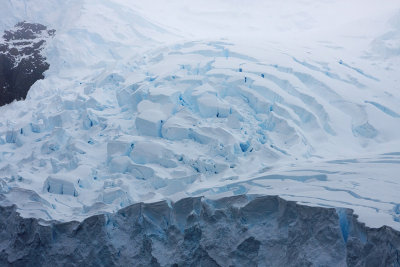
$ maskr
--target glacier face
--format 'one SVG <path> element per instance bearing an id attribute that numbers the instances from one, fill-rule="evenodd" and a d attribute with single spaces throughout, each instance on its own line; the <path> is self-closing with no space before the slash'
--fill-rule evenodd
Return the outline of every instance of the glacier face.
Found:
<path id="1" fill-rule="evenodd" d="M 386 7 L 354 0 L 345 5 L 339 1 L 303 5 L 293 1 L 285 8 L 280 4 L 255 2 L 242 11 L 225 1 L 210 2 L 215 12 L 202 9 L 193 1 L 185 5 L 173 0 L 168 6 L 159 2 L 111 0 L 59 1 L 41 0 L 43 8 L 35 8 L 36 1 L 25 0 L 16 2 L 8 1 L 2 12 L 1 30 L 22 20 L 37 22 L 56 30 L 58 34 L 49 40 L 44 52 L 51 66 L 44 79 L 34 84 L 26 99 L 0 108 L 0 190 L 3 204 L 16 203 L 22 216 L 46 219 L 77 220 L 106 211 L 115 211 L 139 201 L 175 200 L 202 195 L 215 198 L 246 193 L 273 194 L 310 205 L 353 208 L 362 221 L 377 227 L 385 224 L 400 230 L 398 173 L 400 158 L 399 119 L 399 54 L 398 50 L 399 6 L 394 0 Z M 332 17 L 324 13 L 333 8 L 343 15 L 337 28 L 332 29 Z M 348 14 L 347 7 L 366 6 L 362 13 Z M 165 20 L 165 13 L 178 15 Z"/>
<path id="2" fill-rule="evenodd" d="M 16 211 L 16 207 L 0 207 L 0 245 L 2 249 L 0 253 L 0 265 L 5 266 L 95 266 L 273 266 L 399 266 L 400 238 L 399 233 L 388 227 L 372 229 L 359 222 L 351 210 L 303 206 L 274 196 L 239 195 L 215 200 L 200 198 L 186 198 L 176 202 L 138 203 L 127 207 L 114 214 L 107 214 L 92 216 L 80 222 L 59 223 L 54 221 L 45 223 L 37 219 L 22 218 Z"/>

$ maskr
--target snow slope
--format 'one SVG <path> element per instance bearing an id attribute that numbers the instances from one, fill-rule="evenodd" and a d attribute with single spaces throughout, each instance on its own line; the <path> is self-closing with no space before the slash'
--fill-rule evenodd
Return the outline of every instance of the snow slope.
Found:
<path id="1" fill-rule="evenodd" d="M 284 3 L 269 1 L 255 1 L 246 4 L 236 1 L 168 1 L 131 1 L 118 0 L 50 1 L 7 1 L 1 12 L 0 29 L 6 29 L 23 20 L 41 23 L 55 29 L 57 34 L 49 43 L 45 52 L 50 65 L 45 79 L 37 82 L 31 89 L 26 100 L 0 107 L 0 192 L 4 194 L 3 203 L 17 203 L 21 215 L 60 220 L 80 219 L 104 211 L 113 211 L 139 201 L 151 201 L 204 195 L 216 197 L 246 193 L 274 194 L 311 205 L 353 208 L 363 221 L 372 226 L 389 225 L 399 230 L 400 203 L 398 173 L 400 169 L 400 69 L 400 3 L 388 0 L 384 6 L 376 1 L 288 1 Z"/>

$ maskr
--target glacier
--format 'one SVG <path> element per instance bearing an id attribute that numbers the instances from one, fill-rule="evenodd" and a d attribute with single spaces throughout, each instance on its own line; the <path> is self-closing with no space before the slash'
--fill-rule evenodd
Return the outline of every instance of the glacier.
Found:
<path id="1" fill-rule="evenodd" d="M 204 196 L 211 201 L 245 195 L 276 195 L 314 208 L 308 210 L 325 216 L 333 224 L 327 226 L 335 237 L 333 244 L 340 247 L 337 264 L 352 264 L 340 235 L 347 222 L 361 231 L 350 229 L 346 238 L 383 231 L 394 239 L 400 228 L 400 104 L 400 6 L 398 1 L 387 0 L 384 5 L 374 1 L 291 1 L 284 3 L 257 0 L 247 4 L 236 1 L 165 1 L 87 0 L 18 0 L 4 1 L 0 14 L 0 32 L 10 30 L 19 22 L 39 23 L 56 32 L 47 42 L 42 52 L 50 66 L 43 78 L 31 87 L 24 101 L 16 101 L 0 107 L 0 205 L 20 222 L 32 224 L 46 232 L 53 227 L 66 227 L 68 237 L 72 228 L 92 221 L 105 231 L 112 226 L 103 226 L 106 216 L 121 216 L 123 209 L 136 209 L 140 203 L 163 203 L 163 212 L 170 212 L 167 203 Z M 349 209 L 353 210 L 365 227 L 355 223 Z M 241 258 L 237 250 L 237 265 L 254 259 Z M 361 243 L 361 248 L 366 237 L 357 236 Z M 249 237 L 249 243 L 262 245 Z M 306 260 L 317 261 L 314 255 Z"/>

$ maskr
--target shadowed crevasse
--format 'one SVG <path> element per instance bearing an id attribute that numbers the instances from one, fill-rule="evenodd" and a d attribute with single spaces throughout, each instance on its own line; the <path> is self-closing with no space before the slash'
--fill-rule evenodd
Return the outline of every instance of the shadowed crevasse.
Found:
<path id="1" fill-rule="evenodd" d="M 24 22 L 20 22 L 11 30 L 4 32 L 3 39 L 0 43 L 0 106 L 11 103 L 15 100 L 21 100 L 25 99 L 30 88 L 36 81 L 44 78 L 43 73 L 49 69 L 49 65 L 46 61 L 46 59 L 42 54 L 47 39 L 54 36 L 56 30 L 48 30 L 44 25 Z"/>
<path id="2" fill-rule="evenodd" d="M 242 195 L 215 200 L 200 198 L 188 198 L 172 203 L 165 201 L 150 204 L 138 203 L 125 208 L 116 213 L 92 216 L 81 222 L 45 222 L 30 218 L 20 218 L 15 206 L 0 208 L 0 266 L 208 266 L 400 266 L 400 233 L 388 227 L 372 229 L 359 222 L 351 210 L 303 206 L 274 196 Z"/>

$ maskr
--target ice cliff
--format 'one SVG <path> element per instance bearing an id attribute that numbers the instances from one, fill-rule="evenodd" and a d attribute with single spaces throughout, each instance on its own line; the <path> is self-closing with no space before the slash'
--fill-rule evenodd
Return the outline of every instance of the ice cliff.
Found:
<path id="1" fill-rule="evenodd" d="M 174 202 L 163 201 L 149 204 L 139 203 L 127 207 L 113 214 L 98 215 L 90 217 L 81 222 L 60 223 L 55 221 L 47 222 L 36 219 L 21 218 L 14 206 L 0 207 L 0 266 L 208 266 L 374 266 L 400 266 L 400 233 L 386 226 L 376 229 L 370 228 L 359 222 L 351 210 L 302 206 L 275 196 L 241 195 L 213 200 L 202 198 L 187 198 Z"/>

